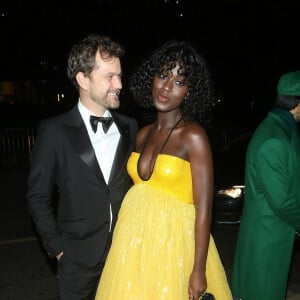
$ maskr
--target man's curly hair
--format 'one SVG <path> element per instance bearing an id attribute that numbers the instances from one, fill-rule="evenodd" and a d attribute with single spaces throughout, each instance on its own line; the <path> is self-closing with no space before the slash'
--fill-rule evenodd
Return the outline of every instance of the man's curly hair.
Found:
<path id="1" fill-rule="evenodd" d="M 210 75 L 205 60 L 192 45 L 185 41 L 178 41 L 174 40 L 167 42 L 155 51 L 146 59 L 142 63 L 129 79 L 130 89 L 134 98 L 139 106 L 146 109 L 153 107 L 152 90 L 154 75 L 161 74 L 170 71 L 179 63 L 183 68 L 179 69 L 180 75 L 184 76 L 188 84 L 188 92 L 182 104 L 181 110 L 182 114 L 185 119 L 202 121 L 206 115 L 212 108 L 214 101 L 214 95 Z"/>
<path id="2" fill-rule="evenodd" d="M 108 36 L 102 36 L 95 34 L 90 34 L 74 45 L 71 50 L 68 59 L 67 74 L 70 80 L 75 87 L 79 90 L 79 86 L 76 79 L 76 74 L 79 72 L 83 72 L 87 77 L 94 70 L 95 66 L 95 58 L 98 51 L 102 58 L 107 60 L 113 57 L 121 58 L 125 51 L 123 47 L 118 43 L 114 41 Z"/>

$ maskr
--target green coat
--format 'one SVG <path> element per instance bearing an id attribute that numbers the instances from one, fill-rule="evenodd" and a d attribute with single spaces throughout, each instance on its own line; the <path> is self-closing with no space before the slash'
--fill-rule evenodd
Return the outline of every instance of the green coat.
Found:
<path id="1" fill-rule="evenodd" d="M 232 290 L 237 299 L 248 300 L 285 300 L 286 289 L 295 236 L 295 229 L 300 225 L 300 137 L 296 122 L 290 113 L 280 109 L 273 109 L 257 129 L 252 138 L 247 151 L 245 177 L 245 197 L 243 213 L 239 231 L 232 277 Z"/>

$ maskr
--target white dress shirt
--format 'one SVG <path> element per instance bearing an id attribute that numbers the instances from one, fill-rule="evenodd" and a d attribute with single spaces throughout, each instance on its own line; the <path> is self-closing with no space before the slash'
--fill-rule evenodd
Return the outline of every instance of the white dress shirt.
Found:
<path id="1" fill-rule="evenodd" d="M 112 166 L 114 159 L 118 143 L 120 138 L 120 134 L 117 127 L 114 121 L 106 134 L 104 133 L 101 122 L 99 122 L 96 133 L 93 132 L 90 122 L 90 116 L 95 115 L 86 108 L 79 100 L 78 104 L 78 108 L 86 126 L 94 151 L 105 180 L 107 184 L 108 183 Z M 103 116 L 104 117 L 111 117 L 111 113 L 107 110 Z"/>

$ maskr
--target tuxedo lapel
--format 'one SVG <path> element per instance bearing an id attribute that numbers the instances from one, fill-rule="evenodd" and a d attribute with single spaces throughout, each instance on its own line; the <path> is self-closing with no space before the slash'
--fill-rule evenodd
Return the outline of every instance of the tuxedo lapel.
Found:
<path id="1" fill-rule="evenodd" d="M 93 148 L 89 138 L 88 133 L 81 116 L 76 106 L 70 113 L 70 117 L 69 122 L 65 124 L 64 128 L 65 134 L 67 138 L 84 163 L 92 170 L 101 181 L 105 182 L 103 175 L 100 168 Z"/>
<path id="2" fill-rule="evenodd" d="M 118 174 L 120 174 L 119 170 L 125 166 L 127 162 L 128 152 L 128 151 L 130 143 L 129 128 L 128 124 L 123 123 L 119 117 L 118 116 L 118 115 L 113 112 L 111 112 L 114 121 L 119 130 L 121 136 L 117 147 L 115 157 L 113 162 L 111 171 L 109 179 L 109 184 L 113 181 L 118 178 Z"/>

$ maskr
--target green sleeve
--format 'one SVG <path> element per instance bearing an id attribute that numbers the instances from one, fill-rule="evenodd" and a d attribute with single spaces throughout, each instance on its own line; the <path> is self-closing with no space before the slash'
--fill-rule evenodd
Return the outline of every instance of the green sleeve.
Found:
<path id="1" fill-rule="evenodd" d="M 291 146 L 286 141 L 274 138 L 272 138 L 267 140 L 260 146 L 254 163 L 257 170 L 257 175 L 264 195 L 269 205 L 276 215 L 286 223 L 294 227 L 298 226 L 300 222 L 300 204 L 296 198 L 296 194 L 300 190 L 294 185 L 293 170 L 296 167 L 292 165 L 292 160 L 290 148 Z"/>

